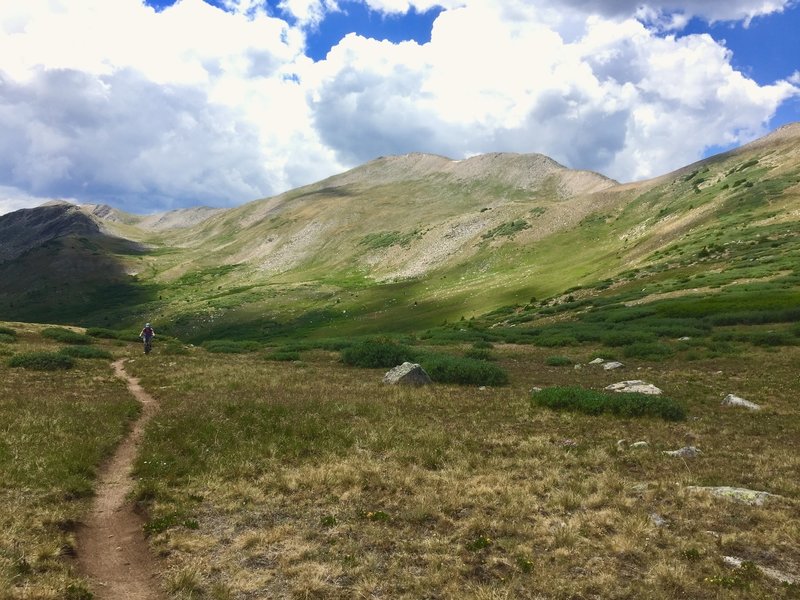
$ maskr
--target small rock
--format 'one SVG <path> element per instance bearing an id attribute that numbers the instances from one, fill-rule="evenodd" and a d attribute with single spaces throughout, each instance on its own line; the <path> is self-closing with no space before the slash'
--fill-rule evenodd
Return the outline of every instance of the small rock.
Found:
<path id="1" fill-rule="evenodd" d="M 652 395 L 658 395 L 662 394 L 662 390 L 653 385 L 640 380 L 629 380 L 611 384 L 604 389 L 611 391 L 626 393 L 634 392 Z"/>
<path id="2" fill-rule="evenodd" d="M 639 449 L 648 448 L 650 444 L 646 441 L 639 441 L 630 445 L 631 450 L 632 449 Z"/>
<path id="3" fill-rule="evenodd" d="M 564 439 L 557 443 L 559 445 L 563 447 L 575 447 L 579 444 L 574 440 L 570 439 Z"/>
<path id="4" fill-rule="evenodd" d="M 750 505 L 762 506 L 768 498 L 779 498 L 779 496 L 763 491 L 757 491 L 744 488 L 738 488 L 727 486 L 708 487 L 700 486 L 688 486 L 686 489 L 691 492 L 702 492 L 709 493 L 714 496 Z"/>
<path id="5" fill-rule="evenodd" d="M 617 450 L 622 451 L 628 448 L 628 440 L 624 439 L 619 439 L 616 444 Z"/>
<path id="6" fill-rule="evenodd" d="M 418 364 L 408 362 L 404 362 L 403 364 L 393 368 L 384 375 L 383 382 L 389 384 L 411 385 L 418 386 L 431 384 L 432 380 L 422 367 Z"/>
<path id="7" fill-rule="evenodd" d="M 657 513 L 651 513 L 649 516 L 650 522 L 657 527 L 661 528 L 662 527 L 669 527 L 669 521 Z"/>
<path id="8" fill-rule="evenodd" d="M 481 391 L 484 391 L 488 388 L 485 386 L 480 386 L 478 389 Z"/>
<path id="9" fill-rule="evenodd" d="M 683 336 L 678 339 L 678 341 L 690 341 L 692 338 L 688 336 Z"/>
<path id="10" fill-rule="evenodd" d="M 617 361 L 611 361 L 603 364 L 602 367 L 603 369 L 608 371 L 610 370 L 614 370 L 625 366 L 621 363 Z"/>
<path id="11" fill-rule="evenodd" d="M 593 365 L 601 364 L 605 362 L 606 361 L 602 358 L 595 358 L 595 359 L 589 362 L 588 364 Z"/>
<path id="12" fill-rule="evenodd" d="M 724 406 L 736 406 L 745 408 L 756 411 L 761 409 L 761 406 L 755 403 L 748 401 L 733 394 L 728 394 L 723 400 L 721 404 Z"/>
<path id="13" fill-rule="evenodd" d="M 530 393 L 536 393 L 541 392 L 543 388 L 536 386 L 535 386 L 530 389 Z"/>
<path id="14" fill-rule="evenodd" d="M 688 458 L 693 458 L 703 453 L 699 449 L 693 446 L 688 446 L 682 448 L 678 450 L 670 451 L 664 451 L 663 453 L 667 455 L 675 457 Z"/>
<path id="15" fill-rule="evenodd" d="M 575 364 L 573 368 L 575 370 L 580 370 L 582 369 L 582 365 L 580 364 Z"/>

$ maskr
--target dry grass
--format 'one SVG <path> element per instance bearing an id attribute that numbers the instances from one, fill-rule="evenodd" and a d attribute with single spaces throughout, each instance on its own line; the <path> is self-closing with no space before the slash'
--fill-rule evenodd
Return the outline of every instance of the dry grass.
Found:
<path id="1" fill-rule="evenodd" d="M 96 467 L 122 437 L 128 421 L 136 414 L 136 405 L 113 375 L 107 361 L 81 360 L 70 371 L 46 372 L 8 367 L 7 358 L 15 353 L 56 350 L 57 344 L 40 336 L 41 327 L 14 323 L 5 325 L 17 332 L 16 342 L 0 345 L 0 448 L 0 568 L 0 600 L 78 598 L 86 588 L 69 560 L 74 553 L 74 530 L 89 506 Z"/>
<path id="2" fill-rule="evenodd" d="M 150 427 L 139 466 L 140 495 L 159 524 L 150 540 L 163 559 L 168 586 L 177 598 L 781 598 L 798 592 L 767 578 L 737 573 L 721 562 L 729 554 L 792 573 L 800 572 L 800 529 L 797 518 L 800 464 L 795 452 L 800 426 L 797 414 L 796 349 L 714 361 L 674 362 L 613 373 L 587 367 L 577 370 L 542 366 L 547 349 L 499 347 L 500 364 L 512 372 L 512 386 L 487 390 L 450 385 L 410 390 L 382 386 L 379 372 L 346 368 L 325 352 L 305 353 L 303 364 L 278 364 L 254 355 L 220 356 L 198 351 L 187 357 L 150 356 L 128 366 L 162 402 L 162 411 Z M 622 378 L 645 378 L 688 405 L 690 418 L 683 423 L 557 413 L 531 406 L 528 391 L 532 385 L 577 384 L 597 388 Z M 688 485 L 732 485 L 773 492 L 784 497 L 757 508 L 686 492 Z M 756 414 L 719 407 L 719 400 L 730 391 L 766 405 Z M 698 458 L 684 461 L 661 453 L 692 443 L 705 452 Z M 616 440 L 649 441 L 648 449 L 618 451 Z M 577 351 L 572 360 L 586 363 L 589 351 Z M 655 512 L 669 523 L 659 528 L 650 517 Z"/>

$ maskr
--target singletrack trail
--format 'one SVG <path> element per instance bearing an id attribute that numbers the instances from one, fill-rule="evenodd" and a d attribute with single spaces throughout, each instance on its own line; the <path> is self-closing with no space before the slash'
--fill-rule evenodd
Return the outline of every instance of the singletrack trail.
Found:
<path id="1" fill-rule="evenodd" d="M 145 425 L 157 409 L 157 402 L 143 390 L 137 378 L 132 378 L 124 369 L 124 358 L 113 363 L 115 374 L 127 382 L 128 389 L 142 405 L 143 410 L 128 436 L 124 439 L 99 474 L 97 491 L 91 511 L 84 524 L 78 531 L 77 542 L 78 563 L 82 573 L 90 579 L 92 590 L 97 600 L 161 600 L 165 597 L 159 590 L 158 572 L 155 561 L 149 552 L 142 529 L 143 519 L 135 511 L 131 502 L 126 501 L 126 496 L 134 488 L 130 474 L 142 437 Z"/>

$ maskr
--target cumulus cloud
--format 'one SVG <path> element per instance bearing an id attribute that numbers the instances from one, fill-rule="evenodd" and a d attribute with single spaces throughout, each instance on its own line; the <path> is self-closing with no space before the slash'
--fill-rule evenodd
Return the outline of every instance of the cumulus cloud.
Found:
<path id="1" fill-rule="evenodd" d="M 745 20 L 785 9 L 791 0 L 563 0 L 359 0 L 385 15 L 440 7 L 429 43 L 376 41 L 352 33 L 334 45 L 325 60 L 314 62 L 305 55 L 305 33 L 352 0 L 281 0 L 280 9 L 294 18 L 288 22 L 271 13 L 263 0 L 224 0 L 225 11 L 200 0 L 181 0 L 158 13 L 140 0 L 31 0 L 0 3 L 0 185 L 16 190 L 14 197 L 41 198 L 69 196 L 92 202 L 110 202 L 131 211 L 162 210 L 197 203 L 220 205 L 242 202 L 312 182 L 381 155 L 416 151 L 433 152 L 457 158 L 490 151 L 544 152 L 571 167 L 595 169 L 624 181 L 659 174 L 697 159 L 708 146 L 745 142 L 762 132 L 779 105 L 800 90 L 798 76 L 761 86 L 734 69 L 730 51 L 706 35 L 667 35 L 695 14 L 707 20 Z"/>
<path id="2" fill-rule="evenodd" d="M 31 195 L 19 189 L 9 186 L 4 186 L 0 185 L 0 216 L 21 209 L 36 207 L 47 202 L 53 201 L 57 199 L 39 197 Z M 66 201 L 76 203 L 75 199 L 59 198 L 56 200 Z"/>
<path id="3" fill-rule="evenodd" d="M 316 68 L 316 87 L 311 98 L 317 126 L 325 143 L 338 151 L 343 162 L 361 163 L 378 153 L 399 153 L 421 149 L 453 156 L 501 150 L 545 153 L 572 167 L 599 170 L 623 181 L 655 175 L 698 159 L 706 147 L 745 141 L 763 132 L 765 124 L 781 102 L 799 91 L 787 81 L 761 87 L 732 68 L 730 52 L 707 35 L 662 36 L 637 20 L 583 16 L 579 36 L 569 40 L 552 28 L 551 15 L 536 13 L 526 3 L 478 4 L 443 13 L 436 21 L 430 44 L 391 44 L 349 35 Z M 577 14 L 560 17 L 578 23 Z"/>

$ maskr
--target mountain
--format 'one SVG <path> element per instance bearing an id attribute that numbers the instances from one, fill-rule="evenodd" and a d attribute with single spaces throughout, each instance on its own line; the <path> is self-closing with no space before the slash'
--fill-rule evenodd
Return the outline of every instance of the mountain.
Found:
<path id="1" fill-rule="evenodd" d="M 428 328 L 446 320 L 471 319 L 503 306 L 549 305 L 569 296 L 609 295 L 614 289 L 694 276 L 695 271 L 728 269 L 740 249 L 765 248 L 763 239 L 793 253 L 792 234 L 800 217 L 800 124 L 786 126 L 748 145 L 648 181 L 621 184 L 593 172 L 570 170 L 541 154 L 485 154 L 456 162 L 445 157 L 417 153 L 382 157 L 349 171 L 286 193 L 226 210 L 199 208 L 148 217 L 130 215 L 106 206 L 61 207 L 60 217 L 49 206 L 0 217 L 0 277 L 13 270 L 35 272 L 65 303 L 69 297 L 84 298 L 69 311 L 70 318 L 86 324 L 112 324 L 117 326 L 136 324 L 141 319 L 163 323 L 162 329 L 196 340 L 211 337 L 266 338 L 300 330 L 317 336 Z M 94 304 L 84 294 L 68 294 L 49 264 L 32 258 L 48 251 L 52 257 L 69 256 L 73 265 L 84 259 Z M 32 309 L 21 288 L 0 291 L 0 319 L 32 318 L 43 309 L 49 317 L 59 316 L 43 302 Z M 750 274 L 774 277 L 786 266 L 782 260 L 766 261 L 752 252 L 740 260 L 756 263 L 761 270 Z M 99 300 L 105 285 L 115 299 L 112 303 Z M 91 240 L 96 248 L 80 253 L 81 239 Z"/>

